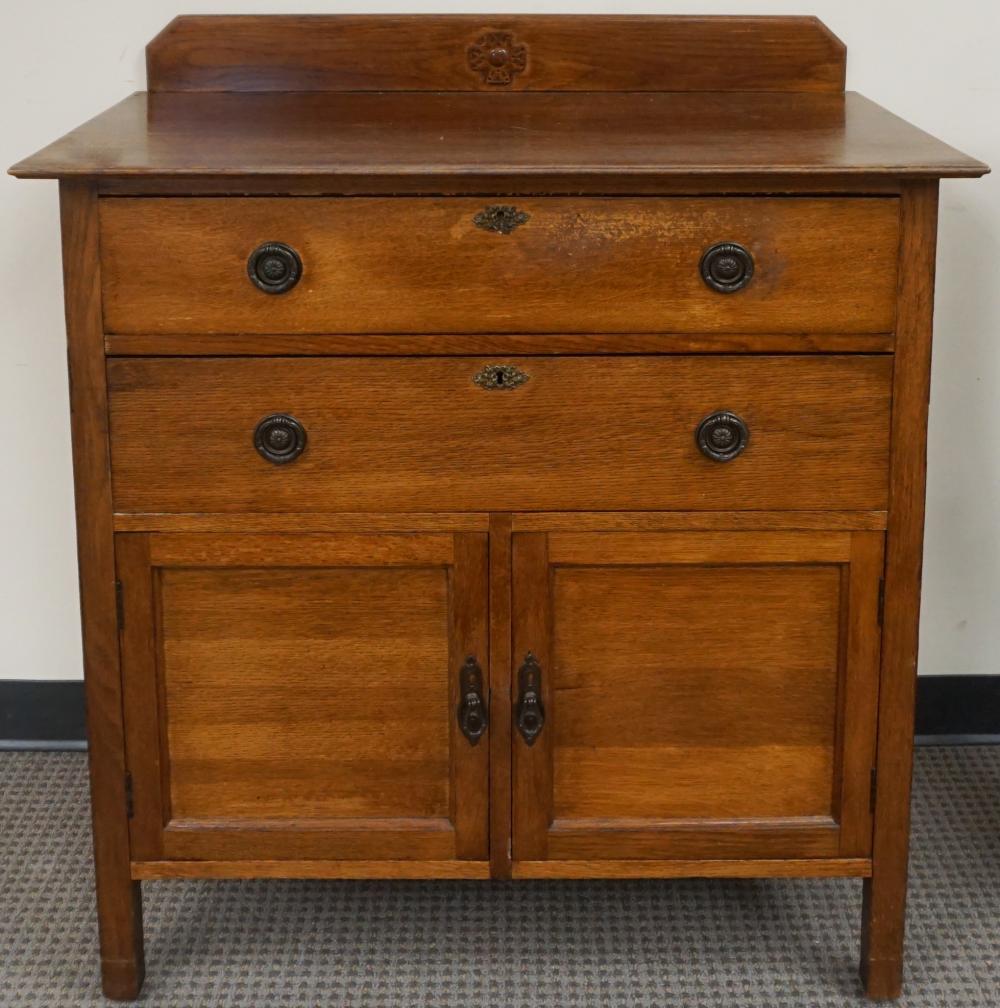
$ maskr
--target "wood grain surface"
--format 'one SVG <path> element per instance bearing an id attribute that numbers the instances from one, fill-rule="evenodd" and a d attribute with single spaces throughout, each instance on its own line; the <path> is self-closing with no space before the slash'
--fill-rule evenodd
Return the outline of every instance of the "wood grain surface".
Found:
<path id="1" fill-rule="evenodd" d="M 580 512 L 561 512 L 521 513 L 513 516 L 513 531 L 585 532 L 589 531 L 614 532 L 632 531 L 649 532 L 678 531 L 820 531 L 881 530 L 886 528 L 887 512 L 841 512 L 829 511 L 807 512 L 786 511 L 708 512 Z M 131 523 L 145 522 L 144 527 L 153 527 L 150 522 L 170 522 L 174 516 L 121 516 L 116 516 L 116 528 L 126 528 Z M 177 516 L 178 522 L 204 521 L 209 529 L 215 521 L 226 522 L 226 516 Z"/>
<path id="2" fill-rule="evenodd" d="M 588 354 L 731 353 L 886 353 L 894 349 L 894 333 L 666 333 L 486 334 L 341 334 L 319 333 L 311 334 L 105 333 L 105 351 L 110 356 L 446 356 Z"/>
<path id="3" fill-rule="evenodd" d="M 136 998 L 145 978 L 141 892 L 129 873 L 130 844 L 126 792 L 126 761 L 115 591 L 115 565 L 107 401 L 102 333 L 97 195 L 91 185 L 73 182 L 60 185 L 62 244 L 76 514 L 76 524 L 96 888 L 103 994 L 114 999 Z"/>
<path id="4" fill-rule="evenodd" d="M 811 17 L 690 17 L 499 15 L 440 16 L 185 16 L 174 19 L 146 48 L 149 91 L 495 91 L 504 86 L 519 90 L 600 91 L 842 91 L 847 48 L 820 21 Z M 490 31 L 510 34 L 514 45 L 526 46 L 526 66 L 506 85 L 486 82 L 469 64 L 468 47 Z"/>
<path id="5" fill-rule="evenodd" d="M 505 516 L 485 513 L 459 514 L 410 513 L 404 512 L 373 515 L 361 513 L 171 513 L 115 513 L 114 522 L 115 531 L 232 532 L 354 532 L 491 531 Z M 853 530 L 884 530 L 888 512 L 785 511 L 709 512 L 582 512 L 523 512 L 509 517 L 515 531 L 626 531 Z"/>
<path id="6" fill-rule="evenodd" d="M 880 510 L 886 505 L 890 358 L 882 356 L 503 358 L 530 376 L 519 388 L 492 392 L 474 385 L 473 378 L 489 360 L 460 358 L 392 359 L 113 359 L 109 363 L 115 508 L 120 512 L 253 512 L 557 510 Z M 742 456 L 723 464 L 706 460 L 695 445 L 694 430 L 704 417 L 718 408 L 736 411 L 750 427 L 750 444 Z M 253 430 L 260 419 L 279 410 L 295 416 L 309 432 L 304 454 L 289 465 L 274 466 L 254 451 Z"/>
<path id="7" fill-rule="evenodd" d="M 221 173 L 210 175 L 103 175 L 96 178 L 98 196 L 254 196 L 497 195 L 608 195 L 685 196 L 725 195 L 900 196 L 902 181 L 897 175 L 827 171 L 800 173 L 758 173 L 746 170 L 735 174 L 715 173 L 674 174 L 647 170 L 637 176 L 622 172 L 594 176 L 533 172 L 517 174 L 464 172 L 415 175 L 329 174 L 300 175 L 259 173 L 243 175 Z"/>
<path id="8" fill-rule="evenodd" d="M 525 198 L 516 203 L 528 219 L 508 235 L 478 228 L 476 214 L 504 199 L 224 199 L 117 199 L 101 203 L 105 328 L 110 332 L 172 333 L 653 332 L 890 332 L 894 323 L 899 208 L 897 199 L 719 198 L 663 199 Z M 247 258 L 260 244 L 277 241 L 291 245 L 303 259 L 302 279 L 293 290 L 276 296 L 256 289 L 247 277 Z M 745 289 L 725 295 L 706 286 L 698 266 L 705 251 L 722 241 L 742 244 L 755 260 L 753 279 Z"/>
<path id="9" fill-rule="evenodd" d="M 528 862 L 517 862 L 513 877 L 521 879 L 624 878 L 806 878 L 867 877 L 871 870 L 871 860 L 824 858 L 800 859 L 783 858 L 775 860 L 757 859 L 723 860 L 575 860 Z"/>
<path id="10" fill-rule="evenodd" d="M 490 740 L 490 846 L 491 876 L 500 879 L 510 879 L 512 860 L 512 747 L 511 732 L 512 710 L 511 682 L 512 624 L 511 617 L 512 515 L 500 513 L 490 515 L 489 522 Z"/>
<path id="11" fill-rule="evenodd" d="M 138 861 L 132 863 L 132 877 L 138 880 L 175 879 L 258 879 L 486 879 L 490 877 L 490 865 L 481 861 L 369 860 L 330 861 L 318 857 L 305 860 L 284 859 L 278 860 L 192 860 Z"/>
<path id="12" fill-rule="evenodd" d="M 873 759 L 878 657 L 877 598 L 882 536 L 872 532 L 600 533 L 514 533 L 514 632 L 517 654 L 531 649 L 542 664 L 547 726 L 531 748 L 515 737 L 515 860 L 627 858 L 754 857 L 869 856 L 870 838 L 867 782 Z"/>
<path id="13" fill-rule="evenodd" d="M 869 996 L 878 1000 L 898 997 L 902 989 L 914 724 L 926 478 L 926 436 L 929 398 L 938 204 L 938 187 L 935 182 L 910 185 L 903 197 L 901 260 L 899 296 L 899 349 L 895 364 L 892 434 L 890 512 L 886 549 L 886 596 L 881 674 L 872 877 L 865 884 L 860 968 Z"/>
<path id="14" fill-rule="evenodd" d="M 471 746 L 452 726 L 458 704 L 457 669 L 469 654 L 487 666 L 486 534 L 463 532 L 353 535 L 121 535 L 118 542 L 119 574 L 124 586 L 123 656 L 136 814 L 133 830 L 133 859 L 239 859 L 488 860 L 488 748 Z"/>
<path id="15" fill-rule="evenodd" d="M 354 94 L 135 94 L 10 169 L 16 176 L 40 178 L 80 175 L 105 179 L 141 179 L 146 192 L 176 180 L 186 185 L 263 177 L 274 192 L 298 179 L 332 194 L 378 187 L 385 191 L 447 192 L 474 183 L 479 192 L 508 192 L 511 185 L 543 193 L 567 187 L 573 192 L 620 192 L 651 178 L 656 183 L 711 176 L 711 190 L 723 193 L 743 175 L 752 176 L 754 191 L 767 192 L 771 179 L 798 176 L 798 184 L 835 175 L 853 177 L 874 190 L 882 176 L 979 176 L 990 169 L 857 94 L 700 92 L 455 94 L 398 92 Z"/>

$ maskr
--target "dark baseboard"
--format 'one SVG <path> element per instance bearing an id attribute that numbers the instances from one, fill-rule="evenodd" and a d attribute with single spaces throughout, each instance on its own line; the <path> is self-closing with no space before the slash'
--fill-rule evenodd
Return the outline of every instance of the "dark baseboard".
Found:
<path id="1" fill-rule="evenodd" d="M 0 681 L 0 749 L 80 749 L 85 747 L 84 695 L 82 681 Z M 1000 680 L 999 676 L 922 676 L 918 681 L 916 723 L 916 742 L 921 745 L 1000 744 Z"/>
<path id="2" fill-rule="evenodd" d="M 916 733 L 918 744 L 967 744 L 1000 743 L 1000 676 L 958 675 L 954 676 L 922 676 L 918 680 L 916 720 Z"/>
<path id="3" fill-rule="evenodd" d="M 50 681 L 0 680 L 0 749 L 85 749 L 85 716 L 83 683 L 79 681 Z"/>

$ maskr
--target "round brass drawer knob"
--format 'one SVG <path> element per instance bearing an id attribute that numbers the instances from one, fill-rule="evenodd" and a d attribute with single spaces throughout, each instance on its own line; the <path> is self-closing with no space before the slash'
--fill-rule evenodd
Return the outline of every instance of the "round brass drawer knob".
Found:
<path id="1" fill-rule="evenodd" d="M 263 244 L 253 251 L 248 260 L 247 268 L 249 277 L 256 287 L 269 294 L 278 294 L 290 291 L 298 282 L 302 273 L 302 262 L 297 252 L 287 244 L 276 242 Z"/>
<path id="2" fill-rule="evenodd" d="M 702 420 L 696 431 L 696 442 L 701 452 L 708 458 L 717 462 L 728 462 L 743 452 L 747 446 L 749 439 L 749 431 L 743 420 L 735 414 L 727 412 L 716 412 Z"/>
<path id="3" fill-rule="evenodd" d="M 254 433 L 254 446 L 261 456 L 268 461 L 275 464 L 289 463 L 299 457 L 305 449 L 307 441 L 306 429 L 291 416 L 284 414 L 273 414 L 264 418 L 258 423 Z"/>
<path id="4" fill-rule="evenodd" d="M 754 274 L 754 260 L 749 251 L 741 245 L 733 243 L 719 243 L 706 250 L 701 259 L 700 269 L 703 280 L 711 289 L 724 293 L 731 293 L 746 287 Z"/>

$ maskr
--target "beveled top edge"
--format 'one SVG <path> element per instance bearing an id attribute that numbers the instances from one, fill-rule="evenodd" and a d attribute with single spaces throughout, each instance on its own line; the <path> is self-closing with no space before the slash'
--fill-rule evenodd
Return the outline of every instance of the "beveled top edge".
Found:
<path id="1" fill-rule="evenodd" d="M 828 176 L 885 178 L 978 177 L 990 169 L 857 94 L 663 93 L 509 93 L 501 96 L 461 93 L 222 94 L 138 92 L 9 170 L 22 178 L 208 179 L 274 177 L 301 178 L 558 178 L 579 180 L 581 189 L 659 177 Z"/>

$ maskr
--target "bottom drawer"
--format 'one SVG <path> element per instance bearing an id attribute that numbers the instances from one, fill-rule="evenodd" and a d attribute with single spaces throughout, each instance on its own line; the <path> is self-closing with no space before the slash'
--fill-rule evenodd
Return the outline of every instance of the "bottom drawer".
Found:
<path id="1" fill-rule="evenodd" d="M 891 358 L 884 356 L 638 357 L 442 358 L 112 359 L 108 365 L 115 509 L 121 512 L 587 510 L 879 510 L 886 507 Z M 746 424 L 746 449 L 724 463 L 705 456 L 694 436 L 702 420 L 716 412 L 729 412 Z M 705 447 L 723 455 L 735 447 L 733 426 L 705 434 Z M 262 427 L 261 421 L 276 414 L 294 419 Z M 305 449 L 292 460 L 296 439 L 302 437 Z M 497 379 L 490 365 L 510 368 Z"/>

